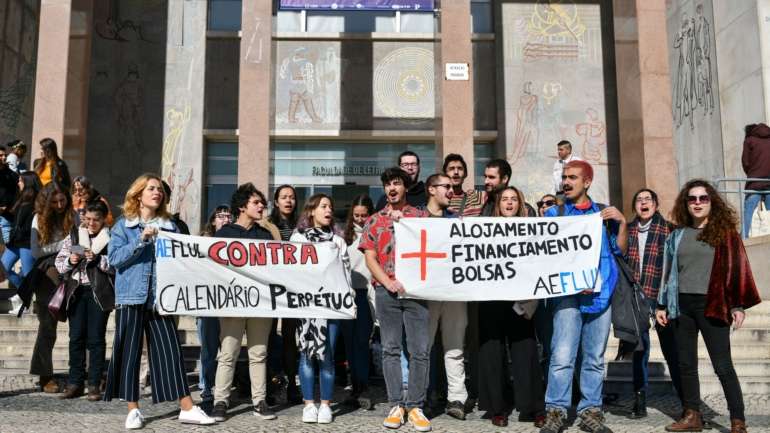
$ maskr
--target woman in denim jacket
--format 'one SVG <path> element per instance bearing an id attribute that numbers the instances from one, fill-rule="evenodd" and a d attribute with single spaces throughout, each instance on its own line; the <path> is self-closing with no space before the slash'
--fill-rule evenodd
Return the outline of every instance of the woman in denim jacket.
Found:
<path id="1" fill-rule="evenodd" d="M 665 243 L 663 285 L 658 295 L 657 321 L 660 326 L 673 326 L 676 335 L 684 412 L 680 420 L 666 427 L 667 432 L 702 431 L 703 425 L 700 404 L 698 372 L 698 333 L 702 334 L 713 368 L 721 382 L 730 413 L 732 433 L 746 433 L 742 390 L 731 359 L 730 328 L 739 329 L 745 320 L 744 310 L 758 304 L 760 300 L 741 238 L 737 230 L 737 219 L 734 211 L 708 182 L 696 179 L 687 182 L 677 197 L 672 213 L 672 220 L 677 226 Z"/>
<path id="2" fill-rule="evenodd" d="M 214 419 L 209 417 L 199 408 L 193 405 L 184 369 L 183 359 L 174 321 L 171 317 L 159 315 L 154 306 L 156 285 L 155 264 L 155 240 L 159 230 L 177 232 L 176 226 L 171 222 L 160 177 L 153 174 L 144 174 L 135 180 L 126 194 L 123 206 L 123 215 L 113 227 L 108 250 L 109 263 L 116 269 L 115 293 L 116 315 L 116 330 L 112 355 L 108 370 L 107 383 L 104 399 L 119 398 L 127 402 L 129 412 L 125 422 L 126 429 L 138 429 L 143 427 L 144 419 L 138 408 L 140 363 L 144 334 L 149 347 L 150 371 L 152 382 L 153 403 L 180 400 L 179 421 L 183 423 L 200 424 L 214 424 Z"/>

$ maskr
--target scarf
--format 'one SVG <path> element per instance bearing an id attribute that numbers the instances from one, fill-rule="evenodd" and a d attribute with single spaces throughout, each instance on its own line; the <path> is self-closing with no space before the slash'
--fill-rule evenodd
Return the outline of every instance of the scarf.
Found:
<path id="1" fill-rule="evenodd" d="M 297 342 L 299 350 L 304 352 L 309 359 L 316 358 L 323 361 L 327 347 L 326 341 L 328 333 L 327 324 L 327 320 L 318 318 L 302 318 L 296 331 Z M 311 227 L 300 231 L 311 243 L 328 242 L 332 241 L 335 233 L 329 228 L 325 230 L 320 228 Z"/>
<path id="2" fill-rule="evenodd" d="M 639 283 L 646 297 L 652 299 L 656 299 L 661 285 L 662 273 L 664 257 L 663 253 L 665 240 L 672 230 L 672 225 L 656 212 L 650 222 L 645 246 L 643 251 L 639 251 L 638 238 L 640 227 L 638 217 L 628 224 L 628 250 L 626 256 L 626 261 L 633 271 L 635 280 Z M 642 271 L 640 274 L 639 261 L 643 263 Z"/>

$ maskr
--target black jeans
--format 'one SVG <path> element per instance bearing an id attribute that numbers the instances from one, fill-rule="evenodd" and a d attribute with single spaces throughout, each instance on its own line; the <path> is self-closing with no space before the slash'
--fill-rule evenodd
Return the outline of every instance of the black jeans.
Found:
<path id="1" fill-rule="evenodd" d="M 745 420 L 744 413 L 744 405 L 741 387 L 732 362 L 730 344 L 730 326 L 723 322 L 705 317 L 706 295 L 686 294 L 679 294 L 680 315 L 675 322 L 676 336 L 682 385 L 683 405 L 685 409 L 700 411 L 700 393 L 698 373 L 698 331 L 702 334 L 713 368 L 721 383 L 726 398 L 731 419 Z"/>
<path id="2" fill-rule="evenodd" d="M 105 366 L 105 337 L 107 321 L 110 312 L 103 312 L 95 300 L 91 287 L 79 286 L 76 290 L 68 310 L 69 332 L 69 384 L 83 386 L 86 376 L 86 349 L 89 353 L 88 364 L 89 368 L 88 375 L 88 384 L 94 386 L 99 386 Z"/>

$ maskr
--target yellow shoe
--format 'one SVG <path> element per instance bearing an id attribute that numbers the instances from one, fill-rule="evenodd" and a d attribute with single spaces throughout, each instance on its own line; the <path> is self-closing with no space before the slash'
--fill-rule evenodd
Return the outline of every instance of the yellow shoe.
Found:
<path id="1" fill-rule="evenodd" d="M 391 410 L 388 415 L 384 420 L 383 425 L 388 428 L 396 429 L 400 428 L 404 421 L 405 409 L 399 406 L 394 406 Z"/>
<path id="2" fill-rule="evenodd" d="M 414 429 L 420 432 L 429 432 L 432 430 L 430 421 L 429 421 L 420 408 L 414 408 L 409 411 L 408 420 L 410 424 L 414 427 Z"/>

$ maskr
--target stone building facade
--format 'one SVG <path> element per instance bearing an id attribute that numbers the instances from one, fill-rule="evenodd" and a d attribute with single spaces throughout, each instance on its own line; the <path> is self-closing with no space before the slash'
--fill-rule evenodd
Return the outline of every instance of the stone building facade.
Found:
<path id="1" fill-rule="evenodd" d="M 18 137 L 32 144 L 31 156 L 38 155 L 37 141 L 47 136 L 57 140 L 74 174 L 87 174 L 114 205 L 120 202 L 129 182 L 142 171 L 159 172 L 173 188 L 172 205 L 192 227 L 198 227 L 211 209 L 226 201 L 237 182 L 252 181 L 269 194 L 280 184 L 296 185 L 301 200 L 315 192 L 332 193 L 341 209 L 358 193 L 381 194 L 378 176 L 405 149 L 415 150 L 422 158 L 423 177 L 437 169 L 446 153 L 461 153 L 471 162 L 473 184 L 481 185 L 484 164 L 491 158 L 504 157 L 513 165 L 512 184 L 522 187 L 531 203 L 551 190 L 550 177 L 558 140 L 570 139 L 576 153 L 597 167 L 592 196 L 630 211 L 630 195 L 644 185 L 659 191 L 665 209 L 669 208 L 681 183 L 694 176 L 710 179 L 741 176 L 740 155 L 744 125 L 767 120 L 770 83 L 765 76 L 770 65 L 770 0 L 583 0 L 552 2 L 541 0 L 436 0 L 434 11 L 402 11 L 284 10 L 273 0 L 0 0 L 0 138 L 5 141 Z M 467 79 L 447 80 L 447 65 L 468 71 Z"/>

